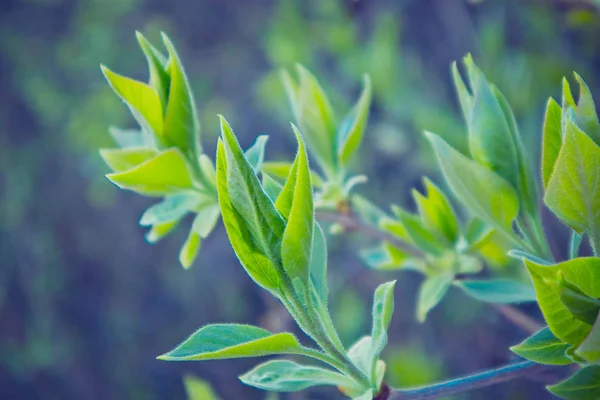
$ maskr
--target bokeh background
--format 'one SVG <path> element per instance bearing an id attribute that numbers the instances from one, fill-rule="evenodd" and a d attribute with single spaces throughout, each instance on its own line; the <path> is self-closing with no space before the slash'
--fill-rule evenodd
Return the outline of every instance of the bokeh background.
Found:
<path id="1" fill-rule="evenodd" d="M 453 0 L 0 0 L 0 399 L 185 399 L 182 377 L 187 373 L 209 381 L 222 399 L 264 399 L 265 393 L 243 386 L 235 377 L 255 365 L 256 360 L 176 364 L 154 360 L 196 329 L 209 322 L 234 321 L 271 326 L 287 322 L 273 319 L 280 307 L 260 292 L 237 263 L 221 226 L 205 243 L 192 270 L 183 271 L 176 258 L 186 234 L 182 229 L 155 245 L 147 244 L 137 221 L 152 200 L 114 188 L 103 176 L 107 171 L 96 150 L 112 145 L 107 126 L 134 127 L 134 120 L 102 79 L 100 62 L 125 75 L 146 80 L 146 63 L 133 35 L 136 29 L 158 44 L 161 30 L 168 33 L 177 46 L 193 86 L 201 118 L 203 147 L 213 153 L 218 133 L 217 113 L 225 114 L 246 147 L 257 134 L 269 134 L 268 159 L 290 159 L 295 149 L 288 122 L 291 118 L 277 71 L 299 62 L 312 69 L 332 95 L 335 108 L 342 111 L 359 92 L 362 72 L 371 74 L 375 95 L 367 138 L 354 170 L 368 174 L 371 180 L 359 190 L 381 206 L 394 202 L 411 206 L 407 195 L 425 173 L 441 183 L 429 149 L 422 139 L 422 129 L 441 133 L 459 147 L 465 134 L 449 78 L 449 63 L 470 51 L 490 79 L 508 96 L 528 145 L 539 141 L 545 98 L 560 95 L 560 78 L 576 69 L 599 94 L 600 32 L 599 6 L 592 1 L 520 0 L 470 2 Z M 353 235 L 330 238 L 331 308 L 344 339 L 348 344 L 369 330 L 372 290 L 380 283 L 397 277 L 396 306 L 389 347 L 383 355 L 388 363 L 387 383 L 397 386 L 418 385 L 511 361 L 507 347 L 522 340 L 526 334 L 489 308 L 454 292 L 420 325 L 414 319 L 415 288 L 422 277 L 407 272 L 383 274 L 366 269 L 353 250 L 366 239 Z M 550 399 L 539 382 L 521 381 L 464 395 L 461 399 Z M 335 391 L 318 390 L 280 398 L 291 399 L 339 399 Z M 539 318 L 535 308 L 525 310 Z"/>

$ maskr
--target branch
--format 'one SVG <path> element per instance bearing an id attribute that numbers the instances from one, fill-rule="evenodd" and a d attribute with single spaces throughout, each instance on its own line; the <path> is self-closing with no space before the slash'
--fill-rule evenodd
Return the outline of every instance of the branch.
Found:
<path id="1" fill-rule="evenodd" d="M 540 365 L 530 361 L 525 361 L 518 363 L 509 365 L 496 369 L 486 371 L 476 374 L 416 389 L 395 390 L 391 390 L 389 396 L 380 400 L 400 400 L 435 399 L 460 393 L 487 387 L 536 374 L 538 374 L 541 370 L 549 368 L 548 366 Z"/>
<path id="2" fill-rule="evenodd" d="M 344 214 L 333 212 L 317 211 L 315 216 L 319 219 L 328 221 L 338 223 L 348 230 L 360 232 L 368 236 L 384 241 L 414 257 L 422 258 L 426 255 L 420 250 L 390 234 L 376 227 L 364 223 L 350 214 Z M 536 321 L 516 308 L 508 305 L 495 305 L 493 306 L 509 320 L 531 334 L 537 332 L 542 326 Z"/>

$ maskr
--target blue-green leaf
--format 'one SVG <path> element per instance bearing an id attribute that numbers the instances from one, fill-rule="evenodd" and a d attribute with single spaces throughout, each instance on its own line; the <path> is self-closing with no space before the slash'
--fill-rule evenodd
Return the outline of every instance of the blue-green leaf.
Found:
<path id="1" fill-rule="evenodd" d="M 428 314 L 443 298 L 451 286 L 454 276 L 453 274 L 440 274 L 436 276 L 428 277 L 423 283 L 420 288 L 417 306 L 417 320 L 420 322 L 424 322 Z"/>
<path id="2" fill-rule="evenodd" d="M 143 226 L 148 226 L 161 224 L 181 219 L 184 216 L 194 208 L 202 199 L 195 192 L 185 192 L 168 196 L 160 203 L 155 204 L 147 209 L 142 216 L 139 223 Z"/>
<path id="3" fill-rule="evenodd" d="M 238 358 L 262 356 L 278 354 L 297 354 L 302 347 L 291 333 L 282 333 L 274 334 L 264 329 L 254 326 L 239 324 L 212 324 L 199 329 L 174 349 L 158 357 L 159 360 L 174 361 L 185 361 Z"/>
<path id="4" fill-rule="evenodd" d="M 268 135 L 259 135 L 256 139 L 253 145 L 245 151 L 245 156 L 248 161 L 253 168 L 255 172 L 259 172 L 261 170 L 262 164 L 264 160 L 265 147 L 269 137 Z"/>
<path id="5" fill-rule="evenodd" d="M 565 353 L 570 346 L 569 344 L 563 342 L 554 335 L 549 328 L 545 327 L 519 344 L 510 348 L 515 354 L 540 364 L 555 365 L 567 365 L 573 362 L 568 358 Z"/>
<path id="6" fill-rule="evenodd" d="M 146 57 L 150 73 L 150 84 L 155 90 L 159 96 L 164 109 L 166 108 L 169 94 L 169 89 L 171 78 L 169 74 L 166 70 L 166 66 L 167 60 L 164 55 L 153 46 L 140 32 L 136 32 L 136 36 L 139 44 Z"/>
<path id="7" fill-rule="evenodd" d="M 591 332 L 582 343 L 576 351 L 576 354 L 586 360 L 590 363 L 596 364 L 600 364 L 600 313 L 597 317 Z"/>
<path id="8" fill-rule="evenodd" d="M 380 285 L 375 291 L 372 315 L 373 320 L 371 337 L 372 339 L 372 348 L 370 353 L 371 357 L 371 363 L 374 363 L 387 344 L 388 337 L 387 332 L 394 310 L 394 289 L 396 281 L 392 281 Z M 375 369 L 375 364 L 371 367 Z"/>
<path id="9" fill-rule="evenodd" d="M 499 279 L 497 280 L 467 280 L 455 281 L 455 285 L 462 289 L 468 295 L 478 300 L 491 303 L 502 304 L 507 304 L 529 302 L 537 302 L 535 290 L 531 286 L 516 281 L 510 280 Z"/>
<path id="10" fill-rule="evenodd" d="M 369 114 L 369 109 L 371 102 L 371 81 L 366 74 L 363 79 L 364 83 L 362 92 L 359 99 L 353 108 L 344 119 L 338 128 L 337 137 L 337 153 L 339 161 L 341 165 L 347 165 L 353 155 L 360 145 L 366 127 Z"/>
<path id="11" fill-rule="evenodd" d="M 547 104 L 543 128 L 542 153 L 542 180 L 545 188 L 547 188 L 549 182 L 555 167 L 556 161 L 562 145 L 562 111 L 559 105 L 554 99 L 550 98 Z"/>
<path id="12" fill-rule="evenodd" d="M 566 400 L 598 400 L 600 397 L 600 366 L 591 366 L 581 369 L 572 376 L 556 385 L 547 387 L 550 392 L 559 397 Z"/>

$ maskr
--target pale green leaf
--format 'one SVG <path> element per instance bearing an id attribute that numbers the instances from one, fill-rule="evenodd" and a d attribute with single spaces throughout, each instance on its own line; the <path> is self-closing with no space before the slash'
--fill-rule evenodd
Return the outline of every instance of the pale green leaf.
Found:
<path id="1" fill-rule="evenodd" d="M 591 92 L 584 80 L 576 73 L 573 73 L 579 85 L 580 91 L 577 105 L 575 113 L 577 124 L 595 143 L 600 145 L 600 124 Z"/>
<path id="2" fill-rule="evenodd" d="M 575 353 L 588 361 L 588 362 L 596 364 L 600 364 L 600 313 L 597 317 L 591 332 L 590 333 L 579 347 Z"/>
<path id="3" fill-rule="evenodd" d="M 159 139 L 163 134 L 163 108 L 158 95 L 152 87 L 146 84 L 114 73 L 104 66 L 101 66 L 102 71 L 112 88 L 117 94 L 129 107 L 134 117 L 144 130 L 154 133 Z"/>
<path id="4" fill-rule="evenodd" d="M 164 137 L 170 143 L 178 147 L 185 153 L 191 151 L 196 154 L 200 153 L 199 133 L 200 128 L 195 103 L 191 89 L 180 59 L 174 47 L 168 37 L 163 32 L 162 37 L 169 54 L 169 63 L 170 81 L 168 101 L 164 119 Z"/>
<path id="5" fill-rule="evenodd" d="M 579 253 L 579 249 L 584 235 L 578 233 L 574 231 L 572 231 L 571 235 L 571 239 L 569 245 L 569 258 L 576 258 Z"/>
<path id="6" fill-rule="evenodd" d="M 554 172 L 549 182 L 544 199 L 549 208 L 564 222 L 579 233 L 586 232 L 593 238 L 600 238 L 600 147 L 595 143 L 572 122 L 568 121 L 563 145 L 557 159 Z"/>
<path id="7" fill-rule="evenodd" d="M 291 333 L 282 333 L 274 334 L 264 329 L 254 326 L 239 324 L 212 324 L 199 329 L 173 350 L 158 357 L 159 360 L 174 361 L 205 360 L 252 357 L 279 354 L 297 354 L 302 347 Z"/>
<path id="8" fill-rule="evenodd" d="M 353 155 L 359 147 L 366 128 L 371 100 L 371 81 L 366 74 L 363 79 L 363 90 L 356 104 L 340 124 L 337 133 L 337 153 L 340 165 L 347 165 Z"/>
<path id="9" fill-rule="evenodd" d="M 386 214 L 378 207 L 366 198 L 358 194 L 354 194 L 351 198 L 351 202 L 352 210 L 355 211 L 362 220 L 367 223 L 376 226 L 378 226 L 382 218 L 386 217 Z"/>
<path id="10" fill-rule="evenodd" d="M 454 243 L 457 238 L 458 232 L 458 224 L 456 216 L 445 194 L 432 182 L 427 178 L 423 179 L 426 190 L 426 196 L 421 195 L 418 191 L 413 191 L 413 196 L 418 207 L 420 216 L 425 227 L 430 231 L 437 232 L 450 243 Z"/>
<path id="11" fill-rule="evenodd" d="M 213 230 L 217 223 L 220 215 L 220 208 L 216 205 L 207 205 L 201 208 L 197 213 L 192 226 L 194 231 L 202 238 L 206 238 Z"/>
<path id="12" fill-rule="evenodd" d="M 334 386 L 338 386 L 352 384 L 351 380 L 343 375 L 331 370 L 318 367 L 299 364 L 288 360 L 273 360 L 259 365 L 250 371 L 240 376 L 240 380 L 247 385 L 270 391 L 285 392 L 294 392 L 317 386 L 329 385 Z"/>
<path id="13" fill-rule="evenodd" d="M 550 98 L 547 104 L 543 128 L 542 153 L 542 180 L 545 188 L 547 188 L 549 182 L 555 167 L 556 162 L 562 143 L 562 111 L 559 105 L 554 99 Z"/>
<path id="14" fill-rule="evenodd" d="M 315 222 L 315 227 L 312 242 L 312 252 L 310 262 L 310 275 L 317 295 L 323 305 L 327 304 L 328 295 L 327 274 L 327 248 L 325 236 L 319 224 Z"/>
<path id="15" fill-rule="evenodd" d="M 142 216 L 139 223 L 143 226 L 157 225 L 181 219 L 197 205 L 201 199 L 195 192 L 185 192 L 168 196 L 160 203 L 155 204 L 147 209 Z"/>
<path id="16" fill-rule="evenodd" d="M 589 257 L 575 259 L 549 266 L 537 264 L 529 260 L 523 259 L 529 271 L 535 287 L 539 305 L 549 327 L 556 336 L 563 341 L 570 344 L 580 344 L 591 331 L 591 326 L 577 319 L 561 301 L 558 283 L 559 272 L 570 282 L 578 287 L 588 296 L 594 298 L 600 298 L 600 259 Z"/>
<path id="17" fill-rule="evenodd" d="M 563 342 L 554 335 L 549 328 L 545 327 L 519 344 L 510 348 L 515 354 L 540 364 L 553 365 L 567 365 L 573 362 L 564 354 L 570 345 Z"/>
<path id="18" fill-rule="evenodd" d="M 371 336 L 372 340 L 372 348 L 370 353 L 371 357 L 372 368 L 375 368 L 374 363 L 387 344 L 388 337 L 387 332 L 394 310 L 394 289 L 396 281 L 392 281 L 383 284 L 378 287 L 375 292 L 373 305 L 372 316 L 373 319 Z"/>
<path id="19" fill-rule="evenodd" d="M 112 126 L 109 129 L 109 133 L 117 145 L 122 148 L 128 148 L 133 147 L 137 148 L 142 147 L 153 147 L 153 140 L 151 136 L 144 131 L 135 129 L 122 129 Z"/>
<path id="20" fill-rule="evenodd" d="M 556 385 L 547 387 L 550 392 L 559 397 L 566 400 L 598 400 L 600 397 L 600 366 L 591 366 L 581 369 L 572 376 Z"/>
<path id="21" fill-rule="evenodd" d="M 440 242 L 441 239 L 424 227 L 422 219 L 415 215 L 409 213 L 397 206 L 392 206 L 393 211 L 398 220 L 403 226 L 409 240 L 413 244 L 425 253 L 440 256 L 443 252 L 444 248 L 443 243 Z"/>
<path id="22" fill-rule="evenodd" d="M 524 259 L 526 259 L 535 263 L 542 265 L 552 265 L 552 262 L 549 261 L 541 258 L 535 255 L 531 254 L 519 249 L 511 249 L 507 254 L 509 255 L 508 256 L 518 260 L 521 261 Z"/>
<path id="23" fill-rule="evenodd" d="M 451 286 L 454 277 L 453 274 L 442 274 L 427 278 L 421 286 L 419 291 L 419 295 L 417 303 L 417 320 L 420 322 L 424 322 L 428 314 L 443 298 Z"/>
<path id="24" fill-rule="evenodd" d="M 246 158 L 252 167 L 257 174 L 261 169 L 263 161 L 264 161 L 265 147 L 269 137 L 268 135 L 261 135 L 256 138 L 254 143 L 251 147 L 246 150 L 245 155 Z"/>
<path id="25" fill-rule="evenodd" d="M 156 156 L 158 152 L 155 149 L 147 147 L 130 147 L 128 148 L 104 149 L 100 149 L 100 155 L 113 172 L 120 172 L 128 170 L 135 167 L 148 160 Z"/>
<path id="26" fill-rule="evenodd" d="M 462 289 L 469 296 L 481 301 L 498 304 L 507 304 L 529 302 L 537 302 L 535 290 L 531 286 L 513 280 L 497 279 L 498 280 L 465 280 L 455 281 L 455 285 Z"/>
<path id="27" fill-rule="evenodd" d="M 281 184 L 274 179 L 268 174 L 262 171 L 262 185 L 263 189 L 270 199 L 271 199 L 274 203 L 279 196 L 283 188 Z"/>
<path id="28" fill-rule="evenodd" d="M 208 383 L 205 381 L 196 377 L 189 375 L 184 376 L 184 384 L 186 391 L 187 396 L 187 400 L 219 400 L 219 398 Z"/>
<path id="29" fill-rule="evenodd" d="M 107 174 L 106 177 L 118 186 L 122 188 L 132 190 L 146 195 L 155 196 L 162 196 L 184 190 L 192 189 L 193 185 L 186 161 L 181 153 L 178 149 L 173 148 L 162 152 L 153 158 L 129 170 L 115 173 Z"/>
<path id="30" fill-rule="evenodd" d="M 150 243 L 155 243 L 170 233 L 178 224 L 179 220 L 172 220 L 174 221 L 166 222 L 161 224 L 153 225 L 144 238 Z"/>
<path id="31" fill-rule="evenodd" d="M 214 164 L 210 158 L 204 154 L 199 155 L 199 161 L 202 173 L 209 183 L 216 187 L 216 172 Z"/>
<path id="32" fill-rule="evenodd" d="M 505 231 L 511 230 L 513 220 L 517 217 L 519 204 L 515 190 L 505 179 L 474 161 L 469 159 L 454 149 L 438 136 L 431 133 L 426 133 L 435 150 L 443 173 L 451 189 L 458 199 L 467 206 L 469 210 L 486 222 L 492 223 Z"/>
<path id="33" fill-rule="evenodd" d="M 198 253 L 200 249 L 201 243 L 201 237 L 193 230 L 195 229 L 190 229 L 188 236 L 181 249 L 179 255 L 179 261 L 184 269 L 189 269 L 192 265 L 195 260 Z"/>
<path id="34" fill-rule="evenodd" d="M 289 175 L 290 171 L 293 166 L 293 163 L 283 162 L 263 162 L 262 166 L 261 168 L 262 172 L 269 174 L 272 178 L 276 178 L 282 181 L 286 180 Z M 324 183 L 322 178 L 315 172 L 311 170 L 311 178 L 313 187 L 317 188 L 322 187 Z"/>
<path id="35" fill-rule="evenodd" d="M 473 107 L 473 96 L 469 92 L 461 76 L 457 66 L 456 62 L 451 63 L 451 70 L 454 86 L 457 94 L 463 117 L 466 122 L 470 121 Z"/>

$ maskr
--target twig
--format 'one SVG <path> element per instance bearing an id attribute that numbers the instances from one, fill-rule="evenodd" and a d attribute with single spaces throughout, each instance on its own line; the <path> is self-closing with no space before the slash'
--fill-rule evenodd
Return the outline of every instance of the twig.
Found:
<path id="1" fill-rule="evenodd" d="M 318 219 L 324 220 L 341 224 L 347 230 L 360 232 L 366 235 L 389 243 L 393 246 L 415 257 L 421 258 L 425 256 L 423 252 L 408 244 L 400 240 L 393 235 L 386 232 L 378 228 L 362 222 L 350 214 L 344 214 L 333 212 L 317 211 L 316 215 Z M 542 327 L 538 322 L 519 310 L 511 306 L 505 305 L 494 305 L 494 307 L 508 319 L 515 324 L 519 326 L 529 333 L 535 333 Z"/>
<path id="2" fill-rule="evenodd" d="M 392 390 L 390 394 L 387 398 L 381 400 L 400 400 L 435 399 L 487 387 L 536 374 L 542 370 L 550 367 L 541 365 L 529 361 L 525 361 L 518 363 L 509 365 L 496 369 L 486 371 L 472 375 L 416 389 Z"/>

